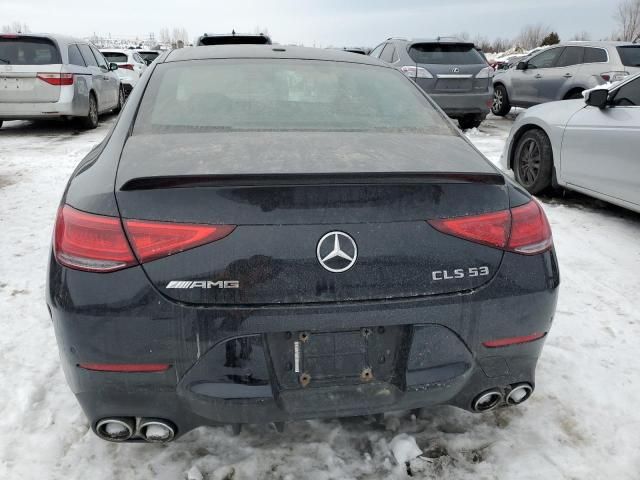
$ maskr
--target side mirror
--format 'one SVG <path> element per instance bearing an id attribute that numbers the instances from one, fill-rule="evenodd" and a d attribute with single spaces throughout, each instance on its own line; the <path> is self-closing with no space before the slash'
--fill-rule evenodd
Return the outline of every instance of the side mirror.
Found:
<path id="1" fill-rule="evenodd" d="M 523 71 L 528 69 L 528 63 L 525 61 L 520 61 L 517 65 L 516 69 L 518 70 L 522 70 Z"/>
<path id="2" fill-rule="evenodd" d="M 609 89 L 596 89 L 589 92 L 588 93 L 585 100 L 586 104 L 590 106 L 596 107 L 600 109 L 604 109 L 608 105 L 609 93 Z"/>
<path id="3" fill-rule="evenodd" d="M 109 63 L 109 71 L 114 71 L 118 69 L 118 65 L 115 63 Z"/>

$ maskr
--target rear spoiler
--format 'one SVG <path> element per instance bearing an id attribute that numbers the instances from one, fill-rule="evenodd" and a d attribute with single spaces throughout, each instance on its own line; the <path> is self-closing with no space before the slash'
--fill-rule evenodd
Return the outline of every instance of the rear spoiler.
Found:
<path id="1" fill-rule="evenodd" d="M 494 185 L 504 185 L 505 181 L 503 176 L 497 173 L 454 173 L 440 172 L 436 173 L 414 172 L 374 172 L 370 173 L 275 174 L 227 175 L 167 176 L 144 177 L 134 178 L 125 182 L 119 190 L 124 191 L 149 190 L 177 188 L 214 187 L 242 186 L 246 187 L 277 186 L 323 185 L 412 184 L 437 183 L 480 183 Z"/>

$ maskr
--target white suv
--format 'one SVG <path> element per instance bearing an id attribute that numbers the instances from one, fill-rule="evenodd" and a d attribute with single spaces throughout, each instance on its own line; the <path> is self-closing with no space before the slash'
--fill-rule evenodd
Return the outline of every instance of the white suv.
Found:
<path id="1" fill-rule="evenodd" d="M 145 60 L 141 57 L 139 53 L 133 50 L 123 49 L 101 49 L 100 51 L 104 56 L 108 62 L 117 64 L 118 68 L 116 71 L 122 83 L 126 95 L 128 95 L 136 84 L 141 75 L 143 74 L 147 67 Z"/>

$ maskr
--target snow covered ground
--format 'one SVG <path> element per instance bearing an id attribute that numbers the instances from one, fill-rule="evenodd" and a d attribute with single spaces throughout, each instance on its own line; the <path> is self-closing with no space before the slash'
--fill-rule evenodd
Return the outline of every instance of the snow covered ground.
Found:
<path id="1" fill-rule="evenodd" d="M 56 343 L 44 300 L 45 272 L 54 215 L 67 178 L 84 154 L 104 136 L 114 119 L 107 117 L 96 131 L 77 133 L 65 125 L 7 122 L 0 132 L 0 368 L 2 427 L 0 431 L 0 479 L 258 479 L 406 479 L 408 470 L 417 478 L 484 479 L 640 479 L 640 353 L 640 216 L 578 195 L 543 200 L 552 225 L 561 267 L 562 284 L 557 316 L 539 364 L 536 394 L 522 406 L 479 415 L 445 407 L 423 410 L 417 418 L 409 413 L 387 415 L 382 425 L 369 418 L 292 423 L 282 435 L 265 426 L 250 426 L 235 438 L 227 428 L 199 429 L 168 445 L 120 445 L 103 442 L 93 435 L 59 368 Z M 492 161 L 497 162 L 513 118 L 491 118 L 478 130 L 468 131 L 468 136 Z"/>

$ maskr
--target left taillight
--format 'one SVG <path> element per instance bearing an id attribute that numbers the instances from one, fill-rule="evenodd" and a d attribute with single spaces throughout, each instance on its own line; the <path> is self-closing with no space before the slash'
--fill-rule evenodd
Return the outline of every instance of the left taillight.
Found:
<path id="1" fill-rule="evenodd" d="M 60 264 L 75 269 L 93 272 L 109 272 L 125 268 L 137 264 L 136 259 L 132 252 L 124 232 L 119 218 L 85 213 L 64 204 L 58 211 L 54 234 L 54 254 Z"/>
<path id="2" fill-rule="evenodd" d="M 428 221 L 431 226 L 443 233 L 484 245 L 526 255 L 532 255 L 541 253 L 551 248 L 553 244 L 550 226 L 542 208 L 535 199 L 521 206 L 506 210 L 477 215 L 464 216 L 445 219 L 434 219 Z"/>
<path id="3" fill-rule="evenodd" d="M 111 272 L 171 255 L 224 238 L 235 229 L 235 225 L 212 225 L 146 221 L 130 219 L 120 220 L 120 218 L 86 213 L 64 204 L 58 211 L 54 234 L 54 254 L 59 263 L 70 268 L 92 272 Z"/>
<path id="4" fill-rule="evenodd" d="M 58 86 L 63 86 L 72 85 L 74 82 L 74 75 L 71 73 L 38 73 L 37 78 L 51 85 Z"/>

